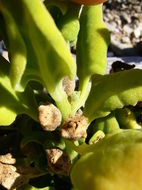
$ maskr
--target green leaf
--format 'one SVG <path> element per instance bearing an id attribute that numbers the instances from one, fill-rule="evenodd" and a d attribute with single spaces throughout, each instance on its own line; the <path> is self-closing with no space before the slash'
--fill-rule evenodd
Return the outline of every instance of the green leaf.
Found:
<path id="1" fill-rule="evenodd" d="M 17 0 L 13 0 L 13 4 L 8 0 L 7 1 L 1 0 L 2 3 L 10 13 L 14 19 L 15 23 L 19 30 L 22 37 L 17 43 L 21 43 L 23 37 L 24 42 L 26 46 L 27 54 L 27 63 L 26 67 L 24 71 L 20 70 L 22 74 L 20 85 L 20 90 L 24 90 L 25 87 L 30 80 L 35 80 L 41 82 L 45 86 L 47 90 L 55 101 L 63 116 L 63 118 L 67 118 L 70 114 L 71 110 L 71 106 L 68 100 L 68 98 L 63 88 L 62 84 L 62 80 L 65 76 L 69 76 L 71 80 L 75 80 L 76 72 L 76 65 L 72 56 L 64 39 L 62 35 L 56 26 L 53 19 L 44 5 L 42 1 L 37 0 L 33 0 L 33 3 L 31 7 L 31 2 L 24 0 L 20 2 Z M 13 67 L 13 72 L 16 72 L 16 66 Z M 20 67 L 20 63 L 15 65 Z M 6 19 L 8 23 L 8 18 L 6 18 Z M 19 12 L 21 13 L 19 17 Z"/>
<path id="2" fill-rule="evenodd" d="M 44 83 L 42 79 L 42 77 L 39 71 L 38 61 L 36 57 L 36 52 L 35 54 L 34 50 L 32 46 L 32 43 L 29 36 L 28 35 L 25 30 L 24 28 L 24 30 L 20 29 L 23 31 L 21 31 L 26 45 L 27 53 L 27 64 L 25 70 L 25 71 L 21 79 L 21 80 L 20 84 L 22 89 L 24 90 L 29 81 L 36 81 L 42 84 L 43 85 Z M 27 26 L 24 22 L 23 25 L 24 25 L 26 29 L 27 28 Z"/>
<path id="3" fill-rule="evenodd" d="M 0 114 L 1 112 L 0 119 L 0 125 L 8 125 L 12 123 L 15 119 L 15 118 L 18 114 L 25 113 L 29 115 L 33 118 L 37 120 L 37 106 L 35 101 L 34 98 L 32 90 L 27 87 L 27 89 L 22 94 L 16 93 L 11 85 L 11 82 L 9 76 L 10 65 L 1 55 L 0 58 Z M 27 94 L 30 94 L 30 96 L 28 95 L 27 97 Z M 28 98 L 30 97 L 31 99 Z"/>
<path id="4" fill-rule="evenodd" d="M 0 107 L 0 125 L 6 126 L 11 124 L 15 119 L 17 115 L 15 112 L 15 111 L 9 109 L 9 108 L 2 106 L 4 107 Z"/>
<path id="5" fill-rule="evenodd" d="M 39 70 L 42 80 L 45 86 L 52 97 L 56 102 L 57 105 L 61 111 L 64 117 L 68 116 L 70 112 L 70 105 L 67 98 L 66 94 L 62 86 L 62 80 L 64 76 L 69 76 L 74 81 L 76 74 L 76 66 L 73 59 L 72 55 L 70 53 L 66 43 L 61 34 L 57 28 L 51 16 L 46 9 L 42 2 L 37 0 L 33 0 L 33 6 L 28 0 L 23 0 L 25 17 L 27 25 L 27 33 L 29 37 L 33 47 L 38 62 Z"/>
<path id="6" fill-rule="evenodd" d="M 78 74 L 80 81 L 84 80 L 85 78 L 94 74 L 105 74 L 106 72 L 107 58 L 107 50 L 110 39 L 108 30 L 106 26 L 103 21 L 102 8 L 102 4 L 94 6 L 84 6 L 81 14 L 80 21 L 80 30 L 78 38 L 77 47 L 77 64 L 79 69 L 78 70 Z"/>
<path id="7" fill-rule="evenodd" d="M 19 100 L 24 107 L 25 108 L 25 112 L 23 108 L 23 110 L 21 110 L 23 114 L 24 113 L 30 116 L 35 120 L 38 121 L 38 107 L 35 97 L 33 90 L 28 84 L 23 92 L 16 92 L 16 94 L 19 99 Z"/>
<path id="8" fill-rule="evenodd" d="M 141 158 L 142 154 L 142 131 L 137 130 L 133 130 L 125 130 L 115 134 L 106 136 L 100 141 L 97 143 L 92 145 L 88 145 L 88 151 L 86 148 L 86 153 L 76 162 L 71 171 L 71 179 L 74 187 L 79 190 L 85 190 L 87 189 L 92 190 L 96 189 L 97 190 L 114 190 L 114 189 L 118 190 L 133 189 L 138 190 L 142 188 L 141 174 L 142 174 L 140 169 L 142 166 Z"/>
<path id="9" fill-rule="evenodd" d="M 10 53 L 10 60 L 11 64 L 10 69 L 10 76 L 13 86 L 15 86 L 17 80 L 18 84 L 16 86 L 16 90 L 19 91 L 23 91 L 30 80 L 35 80 L 41 82 L 39 83 L 43 83 L 43 82 L 40 76 L 39 69 L 37 62 L 37 59 L 34 51 L 29 37 L 26 31 L 27 27 L 25 20 L 23 15 L 24 15 L 23 11 L 24 11 L 22 3 L 16 0 L 13 0 L 13 4 L 8 0 L 7 1 L 1 0 L 0 1 L 1 5 L 2 5 L 0 10 L 2 14 L 0 18 L 1 27 L 3 36 L 9 53 Z M 22 59 L 27 57 L 27 61 L 26 65 L 22 64 L 20 57 L 22 53 L 23 54 Z M 7 23 L 7 30 L 6 32 L 6 28 L 5 23 Z M 7 14 L 5 16 L 3 19 L 3 14 Z M 21 16 L 19 18 L 19 11 Z M 5 17 L 5 22 L 4 20 Z M 9 24 L 10 21 L 10 26 Z M 18 34 L 18 39 L 17 37 Z M 6 13 L 5 12 L 6 9 Z"/>
<path id="10" fill-rule="evenodd" d="M 93 74 L 105 74 L 106 72 L 107 58 L 107 50 L 110 39 L 110 36 L 107 28 L 103 21 L 102 8 L 102 4 L 95 6 L 84 6 L 80 17 L 80 30 L 77 43 L 77 64 L 78 70 L 77 74 L 79 78 L 79 86 L 80 96 L 77 101 L 73 104 L 72 112 L 74 113 L 82 106 L 84 106 L 84 104 L 89 94 L 91 87 L 91 83 L 90 79 Z"/>
<path id="11" fill-rule="evenodd" d="M 44 6 L 41 2 L 37 0 L 33 0 L 33 6 L 31 6 L 30 2 L 26 0 L 22 0 L 25 5 L 25 15 L 27 20 L 27 24 L 29 28 L 27 28 L 27 31 L 29 35 L 34 49 L 36 53 L 41 74 L 49 92 L 51 92 L 55 90 L 57 82 L 59 82 L 65 75 L 69 75 L 70 79 L 74 79 L 76 74 L 76 67 L 73 59 L 67 47 L 67 45 L 64 40 L 57 28 L 52 18 Z M 62 48 L 65 51 L 61 51 Z M 37 14 L 34 13 L 37 12 Z"/>
<path id="12" fill-rule="evenodd" d="M 129 109 L 127 108 L 123 108 L 125 109 L 119 109 L 115 111 L 115 114 L 118 121 L 121 127 L 121 128 L 132 129 L 141 129 L 141 125 L 138 124 L 135 117 L 134 113 Z"/>
<path id="13" fill-rule="evenodd" d="M 96 132 L 99 130 L 103 131 L 106 135 L 107 134 L 118 132 L 116 131 L 120 130 L 118 121 L 116 119 L 115 115 L 112 113 L 107 116 L 102 118 L 100 118 L 96 120 L 94 125 L 93 126 L 93 131 Z"/>
<path id="14" fill-rule="evenodd" d="M 6 30 L 8 38 L 10 63 L 11 64 L 10 71 L 10 77 L 12 85 L 14 88 L 15 89 L 19 89 L 19 87 L 20 81 L 25 69 L 27 61 L 26 51 L 26 47 L 22 37 L 16 24 L 14 19 L 11 14 L 5 6 L 1 3 L 1 10 L 4 17 L 6 26 Z"/>
<path id="15" fill-rule="evenodd" d="M 49 187 L 39 188 L 32 186 L 28 184 L 23 186 L 22 185 L 19 189 L 18 187 L 18 190 L 54 190 L 54 188 L 53 187 Z"/>
<path id="16" fill-rule="evenodd" d="M 93 134 L 94 135 L 90 138 L 89 143 L 89 144 L 93 144 L 98 142 L 100 140 L 105 137 L 105 135 L 103 131 L 102 130 L 98 130 L 97 132 Z"/>
<path id="17" fill-rule="evenodd" d="M 122 108 L 127 105 L 130 105 L 135 106 L 138 101 L 142 101 L 142 70 L 136 69 L 132 70 L 129 70 L 99 77 L 98 79 L 94 77 L 94 79 L 91 91 L 85 105 L 84 112 L 84 113 L 89 119 L 91 121 L 97 118 L 103 117 L 108 115 L 111 111 L 116 109 L 118 108 Z"/>
<path id="18" fill-rule="evenodd" d="M 66 41 L 71 43 L 76 41 L 77 39 L 77 38 L 79 31 L 80 27 L 79 20 L 79 14 L 81 6 L 79 5 L 73 4 L 75 3 L 71 3 L 68 5 L 68 9 L 65 15 L 61 15 L 58 20 L 57 25 Z"/>
<path id="19" fill-rule="evenodd" d="M 0 125 L 8 125 L 12 123 L 14 121 L 17 114 L 18 110 L 16 110 L 17 105 L 19 108 L 19 103 L 18 98 L 15 93 L 11 85 L 11 84 L 10 80 L 8 76 L 9 70 L 9 64 L 1 55 L 0 58 L 0 114 Z"/>

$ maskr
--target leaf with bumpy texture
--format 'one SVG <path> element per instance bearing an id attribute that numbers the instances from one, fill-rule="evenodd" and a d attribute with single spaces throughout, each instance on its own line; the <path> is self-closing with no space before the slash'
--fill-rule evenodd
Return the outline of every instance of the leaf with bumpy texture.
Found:
<path id="1" fill-rule="evenodd" d="M 94 119 L 106 116 L 113 110 L 117 109 L 118 108 L 122 108 L 125 106 L 130 105 L 135 106 L 138 101 L 142 101 L 142 70 L 136 69 L 132 69 L 134 70 L 129 70 L 112 74 L 103 76 L 101 76 L 97 79 L 94 78 L 92 88 L 88 98 L 86 102 L 84 110 L 84 114 L 88 117 L 90 121 L 94 120 Z"/>
<path id="2" fill-rule="evenodd" d="M 107 51 L 108 45 L 110 41 L 110 37 L 109 32 L 103 20 L 102 9 L 102 5 L 98 5 L 96 6 L 84 6 L 80 17 L 80 30 L 78 38 L 77 47 L 77 56 L 78 72 L 78 76 L 81 81 L 85 79 L 86 77 L 91 76 L 94 74 L 105 74 L 106 70 L 107 60 Z"/>
<path id="3" fill-rule="evenodd" d="M 9 76 L 9 72 L 10 66 L 9 62 L 7 62 L 1 55 L 0 58 L 0 125 L 8 125 L 12 123 L 15 119 L 17 115 L 17 114 L 26 113 L 35 119 L 37 119 L 37 109 L 32 90 L 28 87 L 27 87 L 23 93 L 16 93 L 13 88 L 12 89 L 11 82 Z M 29 99 L 30 96 L 30 101 Z"/>
<path id="4" fill-rule="evenodd" d="M 86 148 L 86 153 L 76 162 L 71 171 L 71 179 L 73 184 L 76 189 L 81 190 L 85 190 L 87 189 L 92 190 L 96 189 L 97 190 L 115 190 L 113 189 L 120 190 L 127 190 L 125 189 L 131 190 L 135 189 L 136 190 L 140 190 L 142 186 L 141 176 L 142 172 L 141 173 L 142 163 L 141 159 L 142 153 L 142 131 L 134 130 L 129 129 L 129 130 L 120 131 L 120 132 L 113 135 L 109 135 L 105 137 L 97 143 L 92 145 L 88 145 L 88 148 Z"/>

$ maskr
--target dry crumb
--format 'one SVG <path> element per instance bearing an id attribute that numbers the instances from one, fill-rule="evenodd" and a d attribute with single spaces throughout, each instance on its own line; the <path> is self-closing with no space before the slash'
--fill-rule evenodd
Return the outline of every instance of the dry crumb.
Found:
<path id="1" fill-rule="evenodd" d="M 29 179 L 28 178 L 21 175 L 17 170 L 16 166 L 12 165 L 16 163 L 16 159 L 12 157 L 11 153 L 9 153 L 5 155 L 0 155 L 0 184 L 5 188 L 9 190 L 11 190 L 18 187 L 18 186 L 22 186 L 20 185 L 27 183 Z"/>
<path id="2" fill-rule="evenodd" d="M 16 172 L 16 167 L 12 165 L 0 163 L 0 183 L 3 187 L 7 189 L 11 189 L 11 188 L 17 179 L 20 175 L 20 174 Z"/>
<path id="3" fill-rule="evenodd" d="M 58 174 L 65 175 L 69 175 L 70 165 L 71 165 L 70 160 L 67 154 L 66 154 L 61 150 L 57 148 L 52 148 L 54 149 L 46 149 L 46 151 L 48 159 L 48 169 L 52 172 Z"/>
<path id="4" fill-rule="evenodd" d="M 70 80 L 68 76 L 66 76 L 63 80 L 63 84 L 64 90 L 68 96 L 71 96 L 75 88 L 75 81 L 73 80 L 74 81 Z"/>
<path id="5" fill-rule="evenodd" d="M 16 159 L 10 154 L 12 153 L 9 153 L 5 155 L 0 155 L 0 185 L 8 190 L 12 190 L 16 189 L 21 186 L 28 183 L 30 178 L 37 177 L 39 176 L 41 171 L 34 167 L 28 167 L 24 165 L 17 165 L 16 163 Z"/>
<path id="6" fill-rule="evenodd" d="M 65 121 L 61 130 L 61 136 L 70 140 L 77 140 L 81 138 L 86 138 L 87 134 L 86 129 L 87 131 L 88 125 L 88 118 L 85 117 L 85 116 L 78 114 L 77 114 L 73 117 L 69 117 L 67 121 Z"/>
<path id="7" fill-rule="evenodd" d="M 44 130 L 49 131 L 53 131 L 59 126 L 60 126 L 62 118 L 62 117 L 61 113 L 57 107 L 52 104 L 48 104 L 50 105 L 43 105 L 39 106 L 38 111 L 39 109 L 39 119 L 40 123 L 42 126 Z"/>
<path id="8" fill-rule="evenodd" d="M 7 155 L 0 155 L 0 162 L 6 164 L 15 164 L 16 163 L 16 159 L 12 157 L 12 154 L 10 153 L 5 154 Z"/>

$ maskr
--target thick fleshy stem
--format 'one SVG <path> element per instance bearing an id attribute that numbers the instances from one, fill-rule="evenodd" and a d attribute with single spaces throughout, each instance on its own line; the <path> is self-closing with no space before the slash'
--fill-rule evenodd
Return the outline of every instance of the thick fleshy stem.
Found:
<path id="1" fill-rule="evenodd" d="M 82 81 L 79 87 L 79 90 L 81 93 L 79 97 L 72 105 L 72 115 L 76 115 L 74 114 L 78 111 L 77 110 L 83 106 L 84 106 L 86 100 L 89 94 L 91 87 L 92 83 L 91 85 L 90 77 L 86 77 L 83 81 L 83 83 Z"/>

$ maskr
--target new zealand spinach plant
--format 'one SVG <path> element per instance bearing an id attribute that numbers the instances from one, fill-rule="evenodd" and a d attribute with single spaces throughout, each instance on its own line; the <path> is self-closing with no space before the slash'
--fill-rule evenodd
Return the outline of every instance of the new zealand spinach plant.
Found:
<path id="1" fill-rule="evenodd" d="M 98 0 L 15 0 L 0 0 L 0 35 L 6 46 L 9 57 L 8 62 L 4 57 L 0 56 L 0 188 L 24 190 L 48 189 L 65 190 L 73 189 L 80 190 L 142 190 L 142 163 L 141 159 L 142 155 L 142 143 L 141 120 L 142 107 L 141 103 L 142 99 L 142 70 L 136 69 L 127 70 L 106 74 L 107 60 L 107 50 L 110 40 L 110 34 L 103 20 L 103 16 L 102 9 L 104 1 Z M 73 46 L 76 46 L 76 61 L 71 51 Z"/>

